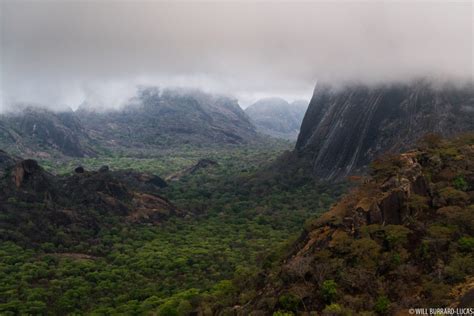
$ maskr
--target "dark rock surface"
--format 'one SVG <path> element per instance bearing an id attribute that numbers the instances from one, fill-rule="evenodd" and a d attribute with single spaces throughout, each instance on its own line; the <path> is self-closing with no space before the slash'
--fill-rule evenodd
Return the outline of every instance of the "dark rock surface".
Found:
<path id="1" fill-rule="evenodd" d="M 74 171 L 76 173 L 80 174 L 85 172 L 85 171 L 84 167 L 80 166 L 79 166 L 75 168 Z"/>
<path id="2" fill-rule="evenodd" d="M 414 146 L 426 133 L 436 133 L 447 137 L 461 132 L 474 131 L 474 86 L 455 87 L 446 85 L 439 87 L 423 80 L 406 84 L 397 84 L 374 86 L 354 85 L 338 88 L 321 85 L 317 86 L 303 121 L 294 153 L 303 159 L 307 159 L 313 174 L 318 178 L 331 180 L 341 178 L 351 174 L 363 172 L 368 164 L 379 155 L 389 152 L 396 153 Z"/>
<path id="3" fill-rule="evenodd" d="M 200 159 L 196 164 L 176 173 L 171 175 L 167 177 L 167 180 L 171 181 L 175 181 L 180 179 L 185 176 L 196 173 L 200 170 L 219 165 L 217 164 L 219 163 L 211 159 L 203 158 L 205 159 Z"/>
<path id="4" fill-rule="evenodd" d="M 133 222 L 159 223 L 172 216 L 181 216 L 185 214 L 159 193 L 159 189 L 167 185 L 159 176 L 131 171 L 86 171 L 81 167 L 76 168 L 76 172 L 70 176 L 56 176 L 47 172 L 34 160 L 30 159 L 18 161 L 10 157 L 4 152 L 0 152 L 0 171 L 3 175 L 0 179 L 0 228 L 2 232 L 0 239 L 5 240 L 17 240 L 23 242 L 33 243 L 47 241 L 61 229 L 80 239 L 81 234 L 87 234 L 89 238 L 99 231 L 100 227 L 112 219 Z"/>

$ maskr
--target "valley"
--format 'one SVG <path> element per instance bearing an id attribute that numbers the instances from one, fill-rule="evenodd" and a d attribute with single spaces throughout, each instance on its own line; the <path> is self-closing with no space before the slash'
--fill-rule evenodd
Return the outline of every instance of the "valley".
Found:
<path id="1" fill-rule="evenodd" d="M 289 1 L 271 0 L 260 1 L 76 0 L 0 0 L 0 316 L 343 316 L 474 315 L 474 2 L 470 0 L 443 1 L 399 0 L 330 1 L 322 0 Z"/>
<path id="2" fill-rule="evenodd" d="M 267 135 L 251 123 L 259 116 L 242 110 L 234 100 L 196 91 L 171 91 L 160 93 L 158 88 L 140 89 L 127 108 L 97 114 L 81 108 L 66 113 L 33 108 L 0 117 L 3 126 L 0 142 L 7 151 L 0 150 L 0 314 L 66 315 L 71 314 L 110 315 L 303 315 L 309 311 L 330 315 L 384 315 L 402 312 L 415 304 L 452 304 L 462 307 L 470 302 L 472 267 L 473 137 L 472 103 L 474 91 L 471 87 L 435 89 L 427 82 L 415 82 L 410 85 L 352 86 L 334 90 L 324 85 L 316 88 L 295 143 L 284 136 Z M 267 123 L 276 120 L 275 127 L 279 129 L 285 106 L 281 100 L 267 99 L 257 106 Z M 269 101 L 281 103 L 282 107 L 267 106 Z M 189 133 L 177 125 L 192 129 Z"/>
<path id="3" fill-rule="evenodd" d="M 41 163 L 47 170 L 62 174 L 74 174 L 74 168 L 81 164 L 87 172 L 93 172 L 106 163 L 111 170 L 128 169 L 162 175 L 167 175 L 188 166 L 204 156 L 215 160 L 219 165 L 200 170 L 177 181 L 169 181 L 167 187 L 158 189 L 158 193 L 173 202 L 179 210 L 185 210 L 187 215 L 175 216 L 155 224 L 125 221 L 119 216 L 100 213 L 95 220 L 101 227 L 94 233 L 87 227 L 61 228 L 61 224 L 52 229 L 44 241 L 38 243 L 38 234 L 28 225 L 41 226 L 42 222 L 19 222 L 15 228 L 5 225 L 9 220 L 3 212 L 2 222 L 1 265 L 2 285 L 0 310 L 4 313 L 61 314 L 73 313 L 112 314 L 118 313 L 141 314 L 156 311 L 161 315 L 183 314 L 199 308 L 204 314 L 227 301 L 232 301 L 237 289 L 234 285 L 234 278 L 255 277 L 261 268 L 272 266 L 298 234 L 305 220 L 326 210 L 337 196 L 345 192 L 345 185 L 317 186 L 307 182 L 288 190 L 283 183 L 272 183 L 273 174 L 262 174 L 258 180 L 254 174 L 288 148 L 288 143 L 274 143 L 256 148 L 236 148 L 202 152 L 182 149 L 166 155 L 167 159 L 151 158 L 81 158 L 61 163 L 46 160 Z M 8 229 L 23 233 L 22 237 L 9 236 Z M 17 212 L 24 208 L 20 201 L 14 207 Z"/>

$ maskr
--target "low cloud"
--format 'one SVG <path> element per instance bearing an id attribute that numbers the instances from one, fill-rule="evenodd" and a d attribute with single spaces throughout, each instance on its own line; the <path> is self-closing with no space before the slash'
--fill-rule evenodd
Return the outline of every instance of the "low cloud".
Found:
<path id="1" fill-rule="evenodd" d="M 290 99 L 309 98 L 317 80 L 333 82 L 360 81 L 370 83 L 406 80 L 422 76 L 451 80 L 473 80 L 473 4 L 469 1 L 432 2 L 428 1 L 323 1 L 288 2 L 278 1 L 201 2 L 197 1 L 36 1 L 0 0 L 1 38 L 1 75 L 0 90 L 3 110 L 16 102 L 42 103 L 52 106 L 76 107 L 85 101 L 100 107 L 117 107 L 134 94 L 136 85 L 183 86 L 234 95 L 245 105 L 260 96 L 286 96 Z"/>

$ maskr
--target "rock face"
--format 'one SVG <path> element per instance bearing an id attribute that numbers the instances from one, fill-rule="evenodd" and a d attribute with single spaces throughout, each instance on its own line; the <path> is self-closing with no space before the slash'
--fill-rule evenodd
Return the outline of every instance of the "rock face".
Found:
<path id="1" fill-rule="evenodd" d="M 27 107 L 18 112 L 6 114 L 0 116 L 0 143 L 6 148 L 13 151 L 30 156 L 41 156 L 41 153 L 46 154 L 51 151 L 68 156 L 77 157 L 94 156 L 95 154 L 89 143 L 90 139 L 80 121 L 72 111 L 55 113 L 51 111 L 39 108 Z"/>
<path id="2" fill-rule="evenodd" d="M 86 237 L 91 238 L 111 219 L 120 221 L 143 222 L 151 224 L 160 223 L 172 216 L 181 216 L 185 213 L 176 208 L 173 204 L 160 194 L 160 188 L 166 186 L 166 182 L 158 176 L 134 171 L 114 171 L 110 170 L 89 171 L 82 169 L 70 176 L 61 177 L 53 175 L 45 171 L 36 161 L 31 159 L 18 161 L 0 150 L 0 220 L 1 240 L 7 240 L 11 239 L 30 244 L 40 242 L 51 241 L 58 231 L 69 231 L 72 240 L 79 241 Z"/>
<path id="3" fill-rule="evenodd" d="M 137 94 L 124 109 L 102 113 L 92 111 L 84 106 L 76 112 L 95 139 L 108 146 L 116 146 L 141 148 L 154 147 L 163 147 L 188 144 L 196 146 L 224 144 L 239 144 L 252 142 L 256 136 L 255 128 L 250 122 L 247 116 L 239 106 L 237 100 L 222 96 L 212 95 L 198 91 L 182 90 L 168 90 L 161 91 L 156 88 L 143 88 Z"/>
<path id="4" fill-rule="evenodd" d="M 270 136 L 296 141 L 304 115 L 308 106 L 308 102 L 304 100 L 295 101 L 289 104 L 286 100 L 279 98 L 266 98 L 260 100 L 246 108 L 245 111 L 250 118 L 253 124 L 257 127 L 257 131 Z"/>
<path id="5" fill-rule="evenodd" d="M 434 304 L 455 307 L 465 306 L 473 301 L 474 285 L 474 265 L 472 261 L 472 244 L 465 245 L 465 241 L 474 241 L 474 134 L 422 148 L 398 156 L 388 157 L 375 163 L 372 176 L 360 180 L 360 185 L 320 217 L 307 222 L 304 231 L 281 263 L 280 269 L 267 271 L 265 280 L 256 285 L 254 298 L 236 309 L 237 315 L 271 315 L 275 311 L 290 312 L 294 314 L 345 315 L 377 314 L 390 315 L 406 315 L 412 306 L 430 306 Z"/>
<path id="6" fill-rule="evenodd" d="M 171 175 L 167 177 L 167 180 L 172 181 L 176 181 L 180 179 L 185 176 L 196 173 L 197 172 L 202 169 L 204 169 L 218 165 L 218 162 L 211 159 L 203 158 L 205 159 L 200 159 L 196 164 L 176 173 Z"/>
<path id="7" fill-rule="evenodd" d="M 322 85 L 317 86 L 303 121 L 295 149 L 297 155 L 309 160 L 313 174 L 318 178 L 332 180 L 363 171 L 369 162 L 381 154 L 388 152 L 398 152 L 408 149 L 427 133 L 436 133 L 446 137 L 462 132 L 474 130 L 474 89 L 472 85 L 461 88 L 444 86 L 435 87 L 425 80 L 408 84 L 396 84 L 370 87 L 361 85 L 354 85 L 341 88 L 333 88 Z"/>

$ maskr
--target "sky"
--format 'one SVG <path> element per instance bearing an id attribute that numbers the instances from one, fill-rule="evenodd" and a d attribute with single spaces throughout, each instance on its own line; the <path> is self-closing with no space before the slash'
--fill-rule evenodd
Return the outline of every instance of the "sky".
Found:
<path id="1" fill-rule="evenodd" d="M 368 1 L 221 1 L 217 2 L 187 1 L 41 0 L 0 0 L 0 111 L 10 108 L 19 102 L 41 104 L 53 108 L 76 107 L 83 102 L 102 108 L 118 107 L 134 94 L 137 85 L 146 85 L 190 87 L 235 96 L 244 107 L 262 97 L 280 96 L 289 100 L 309 99 L 317 82 L 341 83 L 355 81 L 374 83 L 409 80 L 419 77 L 431 77 L 458 81 L 473 80 L 473 5 L 471 1 L 378 0 Z"/>

